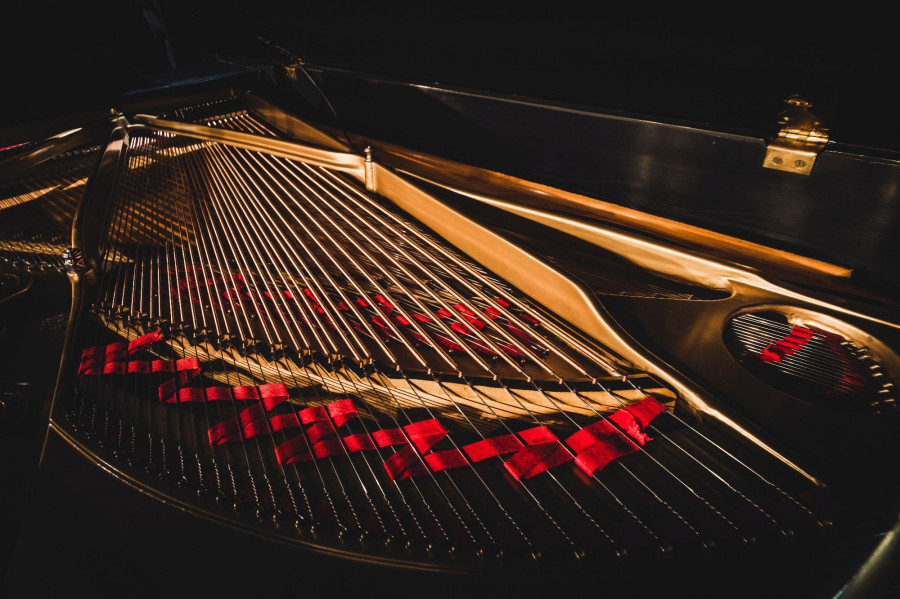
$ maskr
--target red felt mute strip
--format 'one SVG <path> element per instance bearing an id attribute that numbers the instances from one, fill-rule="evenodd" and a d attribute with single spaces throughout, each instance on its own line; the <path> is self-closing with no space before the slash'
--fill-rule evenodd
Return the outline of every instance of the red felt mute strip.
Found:
<path id="1" fill-rule="evenodd" d="M 448 432 L 436 418 L 413 423 L 400 428 L 388 429 L 377 431 L 371 435 L 380 448 L 401 444 L 406 444 L 385 461 L 384 465 L 389 477 L 393 480 L 400 480 L 414 476 L 440 471 L 445 469 L 463 466 L 468 463 L 460 451 L 453 449 L 437 452 L 429 453 L 432 447 L 447 436 Z"/>
<path id="2" fill-rule="evenodd" d="M 109 374 L 142 374 L 164 372 L 175 372 L 176 368 L 176 361 L 170 360 L 160 360 L 146 361 L 142 360 L 125 362 L 121 361 L 112 361 L 104 362 L 103 357 L 101 356 L 97 358 L 91 358 L 83 361 L 80 365 L 78 371 L 78 375 L 93 376 L 97 376 Z"/>
<path id="3" fill-rule="evenodd" d="M 486 439 L 466 445 L 462 449 L 474 463 L 508 453 L 516 453 L 503 464 L 515 479 L 530 478 L 555 466 L 571 460 L 571 456 L 560 443 L 557 437 L 544 425 L 522 431 L 518 435 L 510 434 Z"/>
<path id="4" fill-rule="evenodd" d="M 167 361 L 160 361 L 148 362 L 144 361 L 132 363 L 125 363 L 129 356 L 149 348 L 154 343 L 162 339 L 161 331 L 157 330 L 139 337 L 129 343 L 125 342 L 116 342 L 103 346 L 90 347 L 83 350 L 78 371 L 78 375 L 97 376 L 111 374 L 137 373 L 154 371 L 154 363 L 157 368 L 166 368 L 162 364 Z"/>
<path id="5" fill-rule="evenodd" d="M 261 400 L 266 410 L 270 410 L 289 398 L 286 386 L 281 383 L 264 384 L 259 386 L 207 387 L 186 387 L 199 372 L 199 367 L 195 374 L 193 370 L 164 383 L 160 387 L 160 401 L 164 403 L 174 403 L 212 401 L 256 401 Z M 175 389 L 176 385 L 180 387 L 176 394 Z"/>
<path id="6" fill-rule="evenodd" d="M 508 453 L 516 452 L 513 456 L 503 464 L 516 480 L 532 477 L 560 464 L 571 461 L 572 457 L 561 444 L 556 436 L 544 425 L 521 431 L 518 435 L 510 434 L 486 439 L 467 445 L 462 448 L 472 461 L 476 462 Z"/>
<path id="7" fill-rule="evenodd" d="M 146 334 L 135 339 L 128 343 L 127 351 L 130 356 L 141 351 L 149 348 L 152 344 L 162 340 L 162 336 L 161 332 L 158 328 L 157 330 Z"/>
<path id="8" fill-rule="evenodd" d="M 390 479 L 395 480 L 468 465 L 466 454 L 474 462 L 507 453 L 516 452 L 504 465 L 516 480 L 532 477 L 558 465 L 574 459 L 548 427 L 541 426 L 523 431 L 516 435 L 507 435 L 487 439 L 464 446 L 461 451 L 452 449 L 431 453 L 432 447 L 447 436 L 447 431 L 439 421 L 432 419 L 397 428 L 373 432 L 373 438 L 380 447 L 402 444 L 407 444 L 384 462 Z"/>
<path id="9" fill-rule="evenodd" d="M 242 437 L 248 439 L 259 435 L 286 429 L 291 427 L 288 418 L 294 414 L 278 416 L 267 422 L 265 412 L 288 400 L 289 396 L 286 386 L 280 382 L 253 387 L 214 387 L 196 390 L 205 393 L 207 401 L 244 400 L 262 399 L 262 403 L 253 405 L 240 412 L 238 416 L 218 424 L 208 430 L 210 445 L 218 445 L 229 442 L 240 441 Z"/>
<path id="10" fill-rule="evenodd" d="M 814 331 L 798 326 L 794 326 L 789 334 L 778 340 L 771 343 L 757 355 L 762 361 L 773 363 L 779 363 L 786 357 L 800 350 L 814 335 Z"/>
<path id="11" fill-rule="evenodd" d="M 177 401 L 176 394 L 176 390 L 180 393 L 194 379 L 199 376 L 200 372 L 199 362 L 197 358 L 187 358 L 177 360 L 175 368 L 176 374 L 173 378 L 163 382 L 158 389 L 159 400 L 164 403 L 174 403 Z"/>
<path id="12" fill-rule="evenodd" d="M 311 424 L 305 434 L 289 440 L 275 447 L 276 457 L 281 464 L 318 459 L 360 451 L 375 449 L 375 445 L 370 437 L 364 434 L 349 435 L 339 439 L 335 437 L 336 430 L 351 420 L 358 417 L 358 413 L 351 399 L 332 402 L 324 406 L 306 408 L 297 413 L 272 418 L 273 431 L 296 427 L 301 424 Z"/>
<path id="13" fill-rule="evenodd" d="M 573 460 L 572 456 L 563 446 L 555 435 L 546 426 L 540 426 L 518 433 L 526 444 L 504 463 L 505 469 L 517 480 L 530 478 L 558 465 Z"/>
<path id="14" fill-rule="evenodd" d="M 592 424 L 575 433 L 566 439 L 566 444 L 576 453 L 575 462 L 584 472 L 590 475 L 604 467 L 614 460 L 634 452 L 651 439 L 643 431 L 656 416 L 665 411 L 665 407 L 650 396 L 643 400 L 617 411 L 604 420 Z M 621 428 L 624 433 L 615 428 L 612 423 Z"/>

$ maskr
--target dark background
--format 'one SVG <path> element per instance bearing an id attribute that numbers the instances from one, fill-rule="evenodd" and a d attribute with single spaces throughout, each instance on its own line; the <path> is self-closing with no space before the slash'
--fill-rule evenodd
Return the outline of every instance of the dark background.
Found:
<path id="1" fill-rule="evenodd" d="M 197 66 L 225 58 L 253 66 L 282 58 L 259 42 L 262 36 L 315 63 L 348 67 L 427 82 L 514 93 L 663 118 L 771 133 L 783 98 L 797 92 L 815 103 L 814 111 L 831 127 L 832 138 L 845 143 L 900 150 L 898 61 L 894 23 L 884 11 L 857 3 L 835 8 L 799 5 L 729 4 L 662 8 L 648 4 L 621 6 L 600 3 L 506 2 L 485 7 L 477 3 L 392 3 L 388 9 L 376 2 L 279 2 L 260 0 L 238 4 L 144 0 L 139 2 L 63 3 L 30 2 L 6 7 L 0 28 L 2 83 L 0 127 L 60 115 L 116 106 L 122 93 L 197 73 Z M 173 72 L 160 43 L 162 29 L 153 32 L 146 16 L 148 10 L 162 18 L 177 68 Z"/>

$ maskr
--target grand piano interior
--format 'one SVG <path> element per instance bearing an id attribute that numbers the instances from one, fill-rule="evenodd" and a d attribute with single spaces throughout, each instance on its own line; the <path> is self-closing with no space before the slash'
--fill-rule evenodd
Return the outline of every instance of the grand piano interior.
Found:
<path id="1" fill-rule="evenodd" d="M 232 9 L 147 0 L 112 8 L 19 6 L 7 21 L 0 141 L 0 557 L 8 596 L 254 596 L 305 593 L 440 596 L 590 592 L 619 596 L 888 597 L 897 591 L 900 498 L 896 378 L 900 375 L 899 255 L 900 191 L 896 65 L 888 25 L 855 16 L 770 15 L 748 6 L 740 24 L 689 25 L 681 15 L 643 9 L 604 18 L 562 6 L 388 9 L 365 2 L 293 7 L 258 1 Z"/>

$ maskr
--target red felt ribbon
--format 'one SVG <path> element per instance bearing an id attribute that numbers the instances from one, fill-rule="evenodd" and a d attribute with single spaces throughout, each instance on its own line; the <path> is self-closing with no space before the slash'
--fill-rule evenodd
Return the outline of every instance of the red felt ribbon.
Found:
<path id="1" fill-rule="evenodd" d="M 575 462 L 584 472 L 590 475 L 604 467 L 614 460 L 635 452 L 651 438 L 643 432 L 654 418 L 665 411 L 665 407 L 650 396 L 611 414 L 608 419 L 593 423 L 570 436 L 566 440 L 566 444 L 576 453 Z M 612 423 L 618 426 L 621 431 L 616 428 Z"/>
<path id="2" fill-rule="evenodd" d="M 566 443 L 576 452 L 575 461 L 576 465 L 589 475 L 601 469 L 614 460 L 639 450 L 637 442 L 631 440 L 616 429 L 609 421 L 603 420 L 592 424 L 580 430 L 566 439 Z"/>
<path id="3" fill-rule="evenodd" d="M 375 449 L 375 445 L 370 437 L 364 434 L 349 435 L 339 439 L 335 437 L 337 429 L 359 415 L 351 399 L 333 401 L 323 406 L 305 408 L 296 414 L 290 414 L 270 419 L 274 430 L 299 427 L 301 423 L 311 425 L 304 434 L 282 443 L 275 447 L 276 456 L 280 464 L 287 464 L 300 461 L 307 461 L 366 450 Z"/>
<path id="4" fill-rule="evenodd" d="M 775 363 L 779 363 L 786 357 L 798 351 L 813 337 L 814 331 L 798 326 L 794 326 L 790 333 L 777 341 L 773 340 L 770 344 L 757 354 L 760 359 L 766 362 Z"/>
<path id="5" fill-rule="evenodd" d="M 466 445 L 462 448 L 472 461 L 476 462 L 508 453 L 516 453 L 503 464 L 515 479 L 530 478 L 551 468 L 571 460 L 571 456 L 565 449 L 554 434 L 546 426 L 539 426 L 513 434 L 509 434 L 490 438 Z"/>
<path id="6" fill-rule="evenodd" d="M 142 374 L 162 372 L 175 372 L 175 360 L 157 360 L 149 361 L 141 360 L 124 362 L 120 360 L 105 361 L 103 356 L 84 359 L 78 368 L 78 375 L 97 376 L 108 374 Z"/>
<path id="7" fill-rule="evenodd" d="M 397 428 L 376 431 L 372 436 L 380 448 L 401 444 L 406 444 L 386 460 L 384 466 L 391 480 L 401 480 L 410 477 L 467 465 L 467 461 L 459 450 L 453 449 L 429 453 L 432 447 L 447 436 L 448 432 L 437 419 L 429 419 Z"/>
<path id="8" fill-rule="evenodd" d="M 229 442 L 238 441 L 242 438 L 249 439 L 259 435 L 291 428 L 290 418 L 293 414 L 278 416 L 267 422 L 266 413 L 289 398 L 286 386 L 280 382 L 253 387 L 214 387 L 196 391 L 205 392 L 207 401 L 220 400 L 254 400 L 261 399 L 263 403 L 253 405 L 240 412 L 238 416 L 211 427 L 208 431 L 210 445 L 218 445 Z"/>
<path id="9" fill-rule="evenodd" d="M 489 438 L 463 446 L 463 450 L 473 462 L 478 462 L 489 458 L 508 453 L 516 452 L 524 446 L 522 442 L 513 434 L 501 435 L 503 436 Z"/>
<path id="10" fill-rule="evenodd" d="M 153 363 L 163 361 L 148 362 L 144 361 L 131 363 L 126 361 L 129 356 L 149 348 L 152 344 L 162 339 L 160 329 L 139 337 L 130 342 L 116 342 L 103 346 L 98 346 L 86 348 L 82 351 L 81 362 L 78 369 L 78 375 L 95 376 L 114 374 L 141 373 L 153 371 Z"/>
<path id="11" fill-rule="evenodd" d="M 158 328 L 157 330 L 138 337 L 130 342 L 127 347 L 127 351 L 129 355 L 132 355 L 149 348 L 152 344 L 162 340 L 162 336 L 161 332 Z"/>
<path id="12" fill-rule="evenodd" d="M 177 401 L 185 401 L 189 393 L 186 386 L 194 379 L 199 376 L 200 372 L 199 362 L 197 358 L 182 358 L 175 361 L 175 377 L 163 382 L 159 387 L 158 392 L 159 398 L 162 403 L 174 403 Z M 197 399 L 192 397 L 191 402 Z M 178 395 L 176 399 L 176 387 Z"/>
<path id="13" fill-rule="evenodd" d="M 519 432 L 520 437 L 525 441 L 526 445 L 504 463 L 505 469 L 517 480 L 530 478 L 560 464 L 567 462 L 573 459 L 554 434 L 545 425 Z"/>
<path id="14" fill-rule="evenodd" d="M 653 397 L 647 396 L 641 401 L 631 404 L 620 410 L 625 412 L 634 418 L 642 431 L 659 415 L 666 411 L 665 406 L 654 399 Z M 642 433 L 643 441 L 651 439 Z M 635 438 L 641 441 L 641 437 L 635 435 Z"/>

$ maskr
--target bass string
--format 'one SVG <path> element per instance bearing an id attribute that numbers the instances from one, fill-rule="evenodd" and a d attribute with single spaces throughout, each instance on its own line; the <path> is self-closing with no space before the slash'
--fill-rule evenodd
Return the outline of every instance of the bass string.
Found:
<path id="1" fill-rule="evenodd" d="M 478 519 L 478 517 L 474 510 L 471 507 L 471 505 L 464 495 L 460 495 L 462 496 L 464 501 L 465 501 L 467 510 L 477 519 Z M 298 242 L 305 247 L 309 255 L 312 255 L 312 252 L 309 252 L 309 248 L 305 245 L 303 241 L 298 238 Z M 335 262 L 334 265 L 337 269 L 342 269 L 342 267 L 339 263 Z M 346 272 L 342 272 L 343 277 L 341 278 L 348 279 L 348 277 Z M 326 299 L 327 297 L 327 293 L 324 297 L 323 295 L 323 301 L 327 302 L 330 300 Z M 319 265 L 318 265 L 321 270 L 329 270 L 324 268 L 320 263 Z M 374 334 L 374 330 L 369 329 L 370 334 Z M 333 309 L 332 308 L 332 313 L 338 313 L 338 311 Z M 345 301 L 349 302 L 349 298 L 345 297 Z M 486 531 L 485 527 L 484 527 L 480 523 L 480 526 L 482 526 L 482 529 Z M 310 219 L 311 220 L 307 220 L 307 222 L 315 222 Z M 453 483 L 456 489 L 457 487 L 458 490 L 458 486 Z M 307 232 L 311 234 L 308 229 Z M 339 313 L 337 317 L 340 317 Z"/>
<path id="2" fill-rule="evenodd" d="M 295 293 L 294 297 L 295 301 L 297 297 L 303 298 L 303 301 L 307 301 L 306 300 L 302 293 L 295 289 Z M 318 338 L 318 334 L 315 329 L 313 329 L 316 333 L 317 339 L 319 339 L 320 343 L 320 347 L 322 347 L 321 340 L 322 339 Z M 325 326 L 320 323 L 320 327 L 317 327 L 321 329 L 321 330 L 325 330 Z M 420 529 L 421 531 L 421 525 L 416 522 L 416 527 Z M 277 252 L 274 254 L 277 259 L 280 260 L 280 258 Z M 282 269 L 286 270 L 286 268 L 282 263 Z M 408 504 L 404 498 L 403 502 Z M 322 348 L 323 350 L 326 348 Z M 327 353 L 327 350 L 326 352 L 323 353 Z M 402 495 L 402 490 L 401 493 Z"/>
<path id="3" fill-rule="evenodd" d="M 229 202 L 228 198 L 238 197 L 237 190 L 231 187 L 231 194 L 227 193 L 226 187 L 222 179 L 223 175 L 219 169 L 211 168 L 209 172 L 215 180 L 210 183 L 217 188 L 216 197 L 217 201 L 223 203 L 218 208 L 220 222 L 229 230 L 227 236 L 230 241 L 232 250 L 240 256 L 241 269 L 252 288 L 258 289 L 263 286 L 256 284 L 254 272 L 261 272 L 261 266 L 264 262 L 256 252 L 257 245 L 241 247 L 239 239 L 248 239 L 248 233 L 244 227 L 243 219 L 235 218 L 236 212 L 233 206 L 223 205 Z M 274 323 L 274 318 L 266 303 L 262 305 L 266 314 L 261 323 L 264 328 L 270 348 L 284 345 L 279 337 L 274 337 L 269 333 L 267 323 Z M 349 494 L 336 468 L 332 462 L 335 474 L 356 526 L 361 528 L 357 512 L 349 498 Z M 243 232 L 234 230 L 236 228 L 244 228 Z M 213 158 L 207 150 L 206 157 Z M 360 485 L 364 487 L 361 478 L 359 478 Z M 245 256 L 245 250 L 250 257 Z M 354 473 L 359 477 L 358 472 Z"/>
<path id="4" fill-rule="evenodd" d="M 322 330 L 325 330 L 324 326 L 323 325 Z M 262 232 L 263 231 L 259 232 L 262 233 Z M 270 293 L 271 293 L 271 292 L 270 291 Z M 301 297 L 302 297 L 302 296 L 301 295 Z"/>
<path id="5" fill-rule="evenodd" d="M 307 216 L 309 216 L 308 214 Z"/>
<path id="6" fill-rule="evenodd" d="M 527 487 L 527 484 L 525 487 L 527 492 L 528 492 L 537 504 L 539 508 L 551 521 L 556 527 L 560 529 L 560 533 L 566 538 L 568 539 L 568 535 L 561 529 L 557 523 L 553 521 L 552 517 L 550 515 L 533 494 Z M 464 412 L 460 410 L 460 412 L 462 415 L 468 422 L 476 433 L 484 439 L 484 436 L 478 428 L 467 417 Z M 387 291 L 382 288 L 378 288 L 379 293 L 386 295 L 393 301 L 393 298 L 391 298 Z M 336 249 L 346 255 L 346 252 L 343 252 L 341 246 L 332 240 L 335 245 Z M 459 408 L 448 394 L 446 397 L 449 403 L 454 404 L 458 410 Z M 420 304 L 421 308 L 424 311 L 429 313 L 434 318 L 434 313 L 426 308 Z M 370 256 L 369 262 L 374 265 L 378 264 L 376 260 Z M 411 296 L 414 295 L 404 288 L 403 290 L 406 296 Z M 398 338 L 402 338 L 402 335 L 394 329 L 395 333 L 394 333 Z M 407 314 L 403 315 L 410 321 L 414 320 Z M 314 220 L 311 215 L 307 214 L 307 220 Z M 402 284 L 395 280 L 394 281 L 396 285 L 400 286 L 402 290 Z M 488 491 L 494 496 L 494 491 L 488 488 Z M 361 269 L 358 264 L 354 263 L 357 269 Z M 504 509 L 502 505 L 500 505 L 500 509 Z M 383 272 L 380 274 L 387 274 L 389 273 Z M 495 410 L 494 412 L 495 417 L 497 417 Z M 459 367 L 455 367 L 459 372 Z M 467 384 L 471 386 L 471 382 Z M 347 239 L 350 240 L 349 236 Z"/>
<path id="7" fill-rule="evenodd" d="M 258 247 L 266 246 L 268 253 L 268 258 L 260 261 L 262 267 L 260 270 L 264 270 L 268 277 L 267 288 L 270 297 L 277 297 L 277 291 L 280 287 L 268 267 L 267 262 L 274 263 L 274 255 L 277 255 L 277 252 L 273 255 L 271 246 L 267 243 L 259 243 Z M 247 209 L 246 203 L 244 204 L 242 218 L 238 221 L 245 222 L 252 222 L 255 228 L 254 232 L 265 239 L 265 229 L 257 222 L 252 210 Z M 374 470 L 366 456 L 361 459 L 366 463 L 376 485 L 381 489 L 381 484 L 379 479 L 374 474 Z M 242 203 L 246 201 L 244 197 L 249 191 L 244 183 L 242 193 L 235 193 L 233 197 L 240 200 Z M 239 177 L 231 170 L 230 177 L 234 183 L 242 183 Z M 284 326 L 290 330 L 287 324 L 284 320 L 285 316 L 283 311 L 277 310 L 282 319 Z M 284 279 L 282 274 L 281 286 L 287 287 L 287 283 Z M 389 508 L 393 514 L 397 514 L 393 506 L 389 504 Z M 223 169 L 219 168 L 220 172 L 229 172 L 228 168 Z M 367 495 L 371 502 L 371 495 Z M 361 483 L 363 478 L 359 477 Z M 296 320 L 293 324 L 296 326 Z M 351 462 L 354 460 L 351 457 Z M 383 497 L 387 500 L 386 496 Z"/>
<path id="8" fill-rule="evenodd" d="M 502 506 L 501 505 L 501 507 L 502 507 Z"/>
<path id="9" fill-rule="evenodd" d="M 338 511 L 334 505 L 333 500 L 331 497 L 330 493 L 327 492 L 327 485 L 324 477 L 320 471 L 318 471 L 318 465 L 316 465 L 317 471 L 320 477 L 320 481 L 324 490 L 326 491 L 327 499 L 328 502 L 331 507 L 331 511 L 334 513 L 336 521 L 340 524 L 340 517 Z M 220 263 L 219 267 L 220 271 L 224 271 L 224 267 Z M 215 258 L 218 260 L 218 253 Z"/>
<path id="10" fill-rule="evenodd" d="M 197 213 L 205 220 L 208 231 L 212 230 L 215 234 L 211 237 L 218 246 L 213 248 L 212 253 L 218 256 L 235 256 L 234 252 L 226 255 L 222 239 L 233 251 L 232 240 L 229 236 L 229 232 L 220 219 L 215 218 L 208 205 L 211 205 L 214 211 L 218 211 L 218 207 L 212 193 L 210 182 L 204 178 L 203 170 L 194 168 L 195 179 L 199 184 L 196 189 L 204 189 L 206 193 L 197 195 L 205 195 L 206 201 L 197 201 L 198 208 Z M 250 456 L 252 450 L 248 449 L 248 444 L 254 446 L 258 456 L 264 482 L 267 490 L 271 491 L 272 487 L 259 439 L 255 438 L 251 444 L 241 434 L 241 449 L 246 467 L 246 475 L 257 511 L 261 513 L 263 509 L 256 480 L 251 466 L 252 462 Z M 228 385 L 231 386 L 231 372 L 223 363 L 221 367 Z M 240 411 L 238 401 L 231 393 L 230 402 L 236 414 Z M 242 311 L 247 329 L 252 331 L 253 327 L 246 314 Z M 239 489 L 235 488 L 236 497 L 234 501 L 239 502 Z M 250 401 L 244 401 L 241 407 L 246 408 L 250 406 Z M 285 485 L 289 484 L 285 474 L 282 469 Z M 191 161 L 195 160 L 194 155 L 190 154 L 187 160 Z M 230 284 L 237 289 L 233 276 Z M 273 502 L 277 502 L 273 493 L 272 498 Z M 235 319 L 239 326 L 241 321 Z M 229 269 L 229 275 L 233 269 Z"/>
<path id="11" fill-rule="evenodd" d="M 350 257 L 337 242 L 336 243 L 332 237 L 331 239 L 330 239 L 335 246 L 337 250 L 346 256 L 347 256 L 347 258 L 351 260 L 354 266 L 363 276 L 367 276 L 365 272 L 363 270 L 359 265 L 359 264 L 354 261 Z M 387 292 L 383 289 L 377 286 L 377 282 L 376 284 L 369 276 L 369 282 L 370 280 L 371 284 L 377 288 L 377 291 L 383 294 L 387 294 Z M 395 335 L 398 339 L 403 339 L 403 336 L 396 330 L 397 329 L 392 327 Z M 308 213 L 306 213 L 307 218 L 305 220 L 308 222 L 313 221 L 311 222 L 316 222 L 314 218 Z M 484 438 L 483 434 L 473 425 L 473 429 L 483 438 Z M 369 262 L 369 263 L 374 264 L 376 263 L 375 260 L 370 257 Z M 494 495 L 493 490 L 492 490 L 488 488 L 488 491 L 493 495 Z M 449 396 L 447 397 L 448 401 L 452 402 L 452 400 Z M 518 525 L 513 521 L 513 525 L 517 527 L 518 529 Z M 269 169 L 266 169 L 266 172 L 272 171 L 270 167 Z M 502 510 L 504 509 L 502 505 L 499 505 L 500 509 Z M 465 416 L 464 412 L 461 412 L 464 417 L 466 417 Z M 327 231 L 326 233 L 323 228 L 323 233 L 324 231 L 327 237 Z M 564 531 L 562 534 L 565 535 Z M 251 157 L 256 158 L 252 156 L 251 154 Z M 318 211 L 321 213 L 321 210 Z M 546 513 L 546 510 L 543 511 Z M 411 318 L 408 320 L 412 320 Z M 421 359 L 420 357 L 420 361 L 422 361 Z M 547 514 L 548 516 L 549 518 L 549 514 Z M 540 505 L 539 502 L 538 505 Z M 361 290 L 360 291 L 362 294 Z M 552 517 L 551 520 L 552 522 Z"/>

